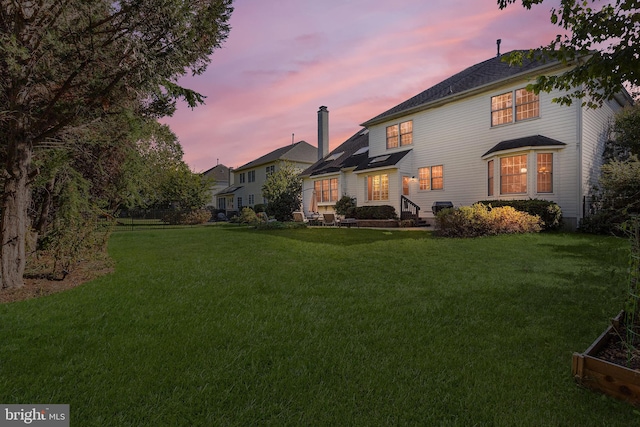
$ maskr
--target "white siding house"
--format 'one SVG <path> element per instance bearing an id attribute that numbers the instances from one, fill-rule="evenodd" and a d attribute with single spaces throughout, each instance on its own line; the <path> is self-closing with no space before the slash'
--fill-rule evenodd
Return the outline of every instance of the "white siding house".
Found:
<path id="1" fill-rule="evenodd" d="M 317 158 L 317 149 L 304 141 L 299 142 L 279 148 L 256 159 L 238 168 L 231 170 L 231 181 L 228 187 L 224 188 L 216 194 L 219 209 L 225 209 L 228 215 L 239 212 L 244 207 L 252 207 L 256 205 L 266 203 L 262 196 L 262 188 L 268 176 L 278 170 L 283 162 L 288 162 L 298 169 L 303 170 L 311 165 Z"/>
<path id="2" fill-rule="evenodd" d="M 419 217 L 429 220 L 433 218 L 432 207 L 435 202 L 450 202 L 455 206 L 470 205 L 480 200 L 543 199 L 557 202 L 562 209 L 566 225 L 575 228 L 583 216 L 584 198 L 597 179 L 609 122 L 613 114 L 631 99 L 625 93 L 596 110 L 582 107 L 578 101 L 571 106 L 562 106 L 551 101 L 560 93 L 541 93 L 537 95 L 525 89 L 538 75 L 560 73 L 567 69 L 556 62 L 526 60 L 521 67 L 510 66 L 498 56 L 468 68 L 431 88 L 363 123 L 364 130 L 356 134 L 362 139 L 368 131 L 368 153 L 359 160 L 347 155 L 354 144 L 354 136 L 303 172 L 305 190 L 317 188 L 317 181 L 331 176 L 337 178 L 338 199 L 343 195 L 355 196 L 358 205 L 392 205 L 400 215 L 403 201 L 407 199 L 420 207 Z M 315 195 L 320 209 L 331 210 L 336 201 L 318 198 L 317 191 L 308 191 Z M 338 164 L 327 163 L 327 159 L 343 151 Z M 310 196 L 305 196 L 305 209 L 310 205 Z"/>

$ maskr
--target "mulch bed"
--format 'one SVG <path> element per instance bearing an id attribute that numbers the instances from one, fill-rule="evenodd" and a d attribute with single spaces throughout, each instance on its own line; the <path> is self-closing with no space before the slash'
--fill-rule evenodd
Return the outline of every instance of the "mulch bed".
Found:
<path id="1" fill-rule="evenodd" d="M 56 280 L 48 277 L 44 274 L 29 274 L 25 275 L 24 286 L 18 289 L 4 289 L 0 290 L 0 303 L 8 303 L 40 297 L 67 290 L 83 284 L 114 271 L 113 262 L 109 259 L 105 257 L 104 259 L 86 260 L 76 263 L 66 276 L 61 280 Z"/>

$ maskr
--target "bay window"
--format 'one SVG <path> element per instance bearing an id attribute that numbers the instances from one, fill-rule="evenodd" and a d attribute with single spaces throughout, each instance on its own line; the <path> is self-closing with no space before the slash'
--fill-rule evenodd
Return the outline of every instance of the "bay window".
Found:
<path id="1" fill-rule="evenodd" d="M 493 196 L 494 192 L 494 160 L 491 160 L 487 162 L 488 168 L 488 196 Z"/>
<path id="2" fill-rule="evenodd" d="M 552 177 L 553 169 L 553 154 L 549 153 L 537 153 L 537 163 L 536 167 L 537 173 L 537 193 L 551 193 L 553 190 L 553 181 Z"/>
<path id="3" fill-rule="evenodd" d="M 508 157 L 504 157 L 500 159 L 500 194 L 510 194 L 527 193 L 527 154 Z"/>

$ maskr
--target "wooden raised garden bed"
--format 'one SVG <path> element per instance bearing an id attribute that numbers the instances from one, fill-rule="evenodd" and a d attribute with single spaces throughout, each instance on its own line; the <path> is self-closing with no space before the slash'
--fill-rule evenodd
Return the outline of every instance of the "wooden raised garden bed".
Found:
<path id="1" fill-rule="evenodd" d="M 610 341 L 616 339 L 619 335 L 620 322 L 623 317 L 623 312 L 621 312 L 603 334 L 582 354 L 574 353 L 572 360 L 572 374 L 577 382 L 584 387 L 601 392 L 621 400 L 626 401 L 636 406 L 640 406 L 640 370 L 635 370 L 619 364 L 608 361 L 601 357 L 595 357 L 609 345 Z"/>

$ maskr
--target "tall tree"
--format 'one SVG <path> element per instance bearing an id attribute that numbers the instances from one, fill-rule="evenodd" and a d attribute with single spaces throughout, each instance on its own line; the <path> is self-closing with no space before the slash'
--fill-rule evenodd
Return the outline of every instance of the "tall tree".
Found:
<path id="1" fill-rule="evenodd" d="M 549 59 L 557 60 L 565 64 L 572 63 L 575 67 L 557 76 L 540 76 L 532 86 L 535 91 L 549 92 L 554 89 L 565 90 L 568 94 L 554 100 L 559 103 L 569 105 L 575 100 L 582 100 L 589 94 L 588 100 L 582 102 L 592 107 L 600 105 L 624 90 L 625 86 L 636 92 L 640 84 L 640 21 L 639 0 L 617 0 L 606 2 L 599 0 L 560 0 L 559 6 L 551 8 L 550 20 L 554 24 L 563 29 L 563 33 L 547 44 L 529 52 L 530 58 L 540 52 Z M 496 0 L 501 10 L 510 4 L 522 2 L 523 7 L 530 9 L 533 5 L 543 3 L 544 0 Z M 513 55 L 508 59 L 513 63 L 520 63 L 522 59 L 521 55 Z"/>
<path id="2" fill-rule="evenodd" d="M 146 113 L 156 115 L 171 114 L 177 98 L 183 97 L 192 107 L 202 102 L 203 96 L 177 85 L 177 79 L 189 71 L 194 75 L 202 73 L 210 62 L 210 56 L 228 35 L 232 0 L 12 0 L 0 0 L 0 145 L 5 154 L 4 183 L 1 205 L 2 215 L 0 230 L 2 287 L 22 287 L 25 262 L 25 238 L 28 225 L 29 186 L 37 171 L 32 166 L 34 150 L 74 143 L 73 133 L 100 120 L 111 111 L 133 101 L 144 103 Z"/>

